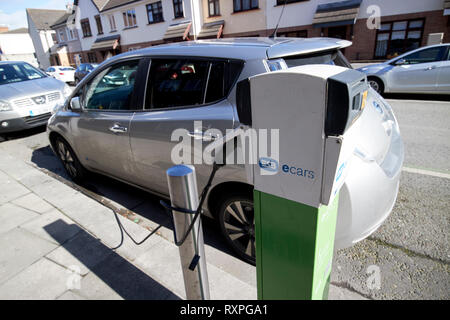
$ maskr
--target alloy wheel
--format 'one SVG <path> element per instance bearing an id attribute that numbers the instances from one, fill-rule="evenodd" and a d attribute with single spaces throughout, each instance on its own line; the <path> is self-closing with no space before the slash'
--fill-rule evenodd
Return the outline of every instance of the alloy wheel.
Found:
<path id="1" fill-rule="evenodd" d="M 66 170 L 73 179 L 77 176 L 77 170 L 74 161 L 74 159 L 70 151 L 62 141 L 58 141 L 58 150 L 59 156 Z"/>
<path id="2" fill-rule="evenodd" d="M 254 260 L 256 255 L 255 244 L 255 233 L 254 212 L 253 203 L 246 201 L 233 201 L 225 208 L 224 217 L 224 228 L 227 236 L 234 246 L 249 260 Z"/>

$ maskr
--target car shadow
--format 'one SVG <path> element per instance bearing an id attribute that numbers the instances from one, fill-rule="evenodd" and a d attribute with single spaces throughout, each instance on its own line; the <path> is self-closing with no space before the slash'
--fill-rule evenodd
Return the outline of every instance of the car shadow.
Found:
<path id="1" fill-rule="evenodd" d="M 382 96 L 386 99 L 410 100 L 414 100 L 435 101 L 450 101 L 450 95 L 427 94 L 413 94 L 407 93 L 409 94 L 391 93 L 386 93 Z"/>
<path id="2" fill-rule="evenodd" d="M 19 131 L 0 134 L 0 143 L 2 142 L 24 138 L 41 133 L 45 132 L 46 130 L 46 125 L 44 125 L 33 128 Z"/>
<path id="3" fill-rule="evenodd" d="M 96 173 L 92 173 L 82 187 L 88 190 L 92 193 L 99 199 L 104 198 L 112 201 L 116 203 L 139 216 L 143 217 L 159 225 L 161 225 L 173 231 L 173 227 L 171 219 L 160 203 L 161 198 L 143 190 L 111 178 Z M 58 158 L 54 154 L 49 145 L 33 151 L 31 161 L 37 166 L 50 172 L 63 179 L 70 184 L 75 184 L 71 180 Z M 204 216 L 203 215 L 202 220 L 204 236 L 204 243 L 229 255 L 239 258 L 229 246 L 223 236 L 218 223 L 214 220 Z"/>
<path id="4" fill-rule="evenodd" d="M 68 224 L 64 221 L 60 219 L 44 226 L 44 230 L 51 236 L 68 252 L 91 272 L 121 297 L 126 300 L 179 300 L 179 297 L 146 274 L 84 230 L 75 224 Z M 76 293 L 79 290 L 81 296 L 83 296 L 84 286 L 83 279 L 78 279 L 81 280 L 76 286 L 67 288 Z M 60 236 L 61 230 L 70 230 L 70 233 L 75 235 L 70 240 L 64 241 Z M 64 267 L 75 273 L 80 266 L 74 265 Z"/>

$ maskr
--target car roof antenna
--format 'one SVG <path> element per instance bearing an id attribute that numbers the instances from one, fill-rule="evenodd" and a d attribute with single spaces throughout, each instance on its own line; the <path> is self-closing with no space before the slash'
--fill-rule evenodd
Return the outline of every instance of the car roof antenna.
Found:
<path id="1" fill-rule="evenodd" d="M 277 24 L 273 33 L 268 37 L 271 38 L 275 38 L 276 36 L 277 31 L 279 26 L 279 24 L 283 15 L 285 7 L 287 3 L 287 0 L 285 0 L 284 3 L 281 13 L 278 20 Z"/>

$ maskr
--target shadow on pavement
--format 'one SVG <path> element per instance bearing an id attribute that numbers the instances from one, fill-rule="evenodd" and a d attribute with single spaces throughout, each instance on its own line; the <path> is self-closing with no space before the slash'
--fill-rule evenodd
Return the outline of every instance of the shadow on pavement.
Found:
<path id="1" fill-rule="evenodd" d="M 62 220 L 58 220 L 44 227 L 45 231 L 57 241 L 74 257 L 121 297 L 127 300 L 158 300 L 167 299 L 176 300 L 180 299 L 179 297 L 163 286 L 122 257 L 85 231 L 74 224 L 69 225 Z M 58 236 L 60 229 L 74 228 L 79 229 L 76 236 L 62 244 Z M 83 282 L 81 282 L 80 294 L 83 295 Z M 70 268 L 72 266 L 65 266 Z"/>
<path id="2" fill-rule="evenodd" d="M 386 93 L 382 96 L 386 99 L 410 100 L 415 100 L 434 101 L 450 101 L 450 95 L 427 94 L 412 94 L 388 93 L 390 94 Z"/>
<path id="3" fill-rule="evenodd" d="M 0 143 L 6 141 L 19 139 L 28 137 L 37 134 L 41 133 L 46 131 L 46 124 L 42 126 L 36 127 L 31 129 L 23 130 L 15 132 L 0 134 Z"/>
<path id="4" fill-rule="evenodd" d="M 96 173 L 92 173 L 84 185 L 82 186 L 97 195 L 118 203 L 123 207 L 155 223 L 172 230 L 172 223 L 169 217 L 162 207 L 159 202 L 161 198 L 143 190 L 134 187 L 116 180 Z M 31 161 L 39 167 L 47 170 L 73 183 L 70 179 L 60 161 L 54 154 L 50 147 L 46 146 L 33 151 Z M 202 221 L 204 233 L 204 240 L 205 244 L 209 245 L 227 254 L 239 258 L 229 247 L 224 238 L 216 221 L 207 217 L 202 217 Z"/>

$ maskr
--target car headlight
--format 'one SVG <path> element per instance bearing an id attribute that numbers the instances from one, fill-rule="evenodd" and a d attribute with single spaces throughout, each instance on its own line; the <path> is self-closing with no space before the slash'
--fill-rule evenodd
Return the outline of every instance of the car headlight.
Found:
<path id="1" fill-rule="evenodd" d="M 0 111 L 11 111 L 12 109 L 12 107 L 10 103 L 6 101 L 2 100 L 0 100 Z"/>
<path id="2" fill-rule="evenodd" d="M 63 94 L 65 99 L 69 97 L 72 92 L 72 90 L 66 83 L 63 90 Z"/>

